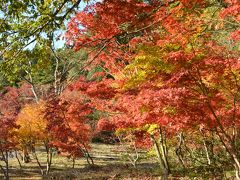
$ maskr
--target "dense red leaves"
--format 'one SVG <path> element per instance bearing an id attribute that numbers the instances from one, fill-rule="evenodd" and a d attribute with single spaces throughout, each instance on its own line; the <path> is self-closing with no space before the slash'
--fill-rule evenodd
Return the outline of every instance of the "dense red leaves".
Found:
<path id="1" fill-rule="evenodd" d="M 108 99 L 113 98 L 116 93 L 116 91 L 112 86 L 111 88 L 111 83 L 113 83 L 113 80 L 111 79 L 104 79 L 100 82 L 87 82 L 83 79 L 85 78 L 80 78 L 79 80 L 75 82 L 71 85 L 70 84 L 70 89 L 85 92 L 88 96 L 93 97 L 94 97 L 102 99 Z"/>
<path id="2" fill-rule="evenodd" d="M 154 8 L 144 3 L 139 2 L 136 0 L 123 1 L 111 0 L 106 0 L 102 2 L 90 7 L 86 8 L 84 12 L 79 12 L 71 21 L 68 26 L 69 31 L 66 36 L 70 42 L 68 43 L 74 42 L 74 46 L 77 50 L 82 46 L 87 45 L 91 42 L 91 45 L 96 45 L 103 40 L 107 40 L 111 39 L 118 34 L 125 33 L 126 29 L 124 29 L 124 23 L 126 23 L 125 26 L 131 26 L 135 24 L 139 25 L 145 23 L 141 21 L 145 19 L 141 16 L 143 16 L 151 11 Z M 132 28 L 127 28 L 128 31 Z"/>
<path id="3" fill-rule="evenodd" d="M 106 119 L 101 119 L 99 120 L 98 121 L 98 122 L 96 130 L 97 132 L 100 131 L 115 131 L 116 129 L 116 128 L 115 124 Z"/>
<path id="4" fill-rule="evenodd" d="M 204 0 L 180 0 L 180 1 L 184 6 L 188 8 L 192 8 L 196 6 L 202 6 L 206 4 L 206 1 Z"/>
<path id="5" fill-rule="evenodd" d="M 223 18 L 227 16 L 232 16 L 238 21 L 240 21 L 240 2 L 237 0 L 225 0 L 225 1 L 228 5 L 228 7 L 223 10 L 221 14 L 221 15 Z"/>
<path id="6" fill-rule="evenodd" d="M 74 49 L 79 50 L 77 49 L 88 47 L 96 47 L 103 48 L 102 52 L 98 54 L 98 56 L 92 64 L 100 64 L 103 62 L 105 63 L 105 67 L 110 69 L 114 72 L 117 72 L 119 68 L 123 68 L 127 62 L 131 57 L 131 53 L 128 52 L 129 46 L 128 42 L 136 36 L 140 35 L 144 32 L 151 31 L 146 27 L 150 27 L 155 24 L 151 25 L 153 21 L 151 14 L 159 5 L 160 1 L 150 4 L 145 3 L 135 0 L 126 0 L 122 1 L 116 0 L 105 0 L 87 8 L 83 12 L 79 12 L 71 21 L 68 25 L 68 31 L 66 34 L 66 38 L 68 43 L 73 45 Z M 145 31 L 141 30 L 139 29 L 145 29 Z M 94 57 L 95 53 L 91 56 Z"/>
<path id="7" fill-rule="evenodd" d="M 73 45 L 75 49 L 94 46 L 101 50 L 102 45 L 106 46 L 95 62 L 103 64 L 112 73 L 117 75 L 124 73 L 123 69 L 137 56 L 143 56 L 150 53 L 149 59 L 153 57 L 173 67 L 167 72 L 157 71 L 154 66 L 148 69 L 156 72 L 147 77 L 131 88 L 124 89 L 124 84 L 131 80 L 126 77 L 122 79 L 108 80 L 104 79 L 100 82 L 91 82 L 77 81 L 74 88 L 84 93 L 91 99 L 91 103 L 98 109 L 109 113 L 109 118 L 99 121 L 99 128 L 106 129 L 138 129 L 142 132 L 141 127 L 150 124 L 156 124 L 167 129 L 168 135 L 192 128 L 212 129 L 231 128 L 239 124 L 239 105 L 236 100 L 237 94 L 239 90 L 238 85 L 239 60 L 236 52 L 229 51 L 226 47 L 211 39 L 215 34 L 208 30 L 208 15 L 203 13 L 207 7 L 208 2 L 203 0 L 182 0 L 178 3 L 174 1 L 158 1 L 146 3 L 131 0 L 127 1 L 105 0 L 76 15 L 69 24 L 67 38 L 69 43 Z M 222 23 L 221 27 L 232 25 L 236 29 L 239 18 L 239 1 L 229 0 L 224 5 L 221 14 L 222 18 L 233 18 Z M 238 40 L 239 30 L 231 32 L 233 39 Z M 153 46 L 158 47 L 159 51 L 144 53 Z M 115 90 L 111 84 L 118 84 Z"/>
<path id="8" fill-rule="evenodd" d="M 87 102 L 81 101 L 77 98 L 79 94 L 75 94 L 68 91 L 66 95 L 65 93 L 61 98 L 52 98 L 48 103 L 45 114 L 45 117 L 48 121 L 47 125 L 47 129 L 52 139 L 51 144 L 59 150 L 61 154 L 67 155 L 73 157 L 79 157 L 83 156 L 86 148 L 89 148 L 89 143 L 91 139 L 91 129 L 88 124 L 88 115 L 92 112 L 92 108 Z"/>
<path id="9" fill-rule="evenodd" d="M 18 127 L 17 126 L 15 122 L 17 115 L 20 110 L 21 106 L 19 98 L 19 91 L 15 88 L 10 88 L 10 87 L 3 90 L 0 95 L 0 150 L 2 151 L 6 151 L 11 150 L 15 148 L 16 142 L 14 138 L 13 129 Z"/>
<path id="10" fill-rule="evenodd" d="M 222 16 L 220 17 L 227 19 L 228 24 L 232 25 L 235 30 L 231 33 L 231 38 L 236 41 L 239 42 L 240 40 L 240 32 L 239 28 L 240 18 L 240 2 L 237 0 L 225 0 L 226 4 L 227 2 L 227 7 L 223 9 L 220 15 Z"/>

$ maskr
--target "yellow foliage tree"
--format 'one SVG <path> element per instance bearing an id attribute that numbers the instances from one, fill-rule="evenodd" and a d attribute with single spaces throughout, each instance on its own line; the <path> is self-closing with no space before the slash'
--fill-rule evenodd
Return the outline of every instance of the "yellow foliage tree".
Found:
<path id="1" fill-rule="evenodd" d="M 24 146 L 29 146 L 29 147 L 37 145 L 42 142 L 48 139 L 47 134 L 45 129 L 46 129 L 47 122 L 44 118 L 44 114 L 43 114 L 45 107 L 45 105 L 43 101 L 39 102 L 41 103 L 28 104 L 23 108 L 18 116 L 17 120 L 17 124 L 20 127 L 17 131 L 18 138 L 21 145 Z"/>
<path id="2" fill-rule="evenodd" d="M 47 125 L 47 121 L 44 117 L 45 103 L 44 101 L 40 101 L 39 103 L 35 103 L 26 105 L 21 111 L 19 114 L 16 122 L 19 127 L 16 131 L 17 136 L 20 147 L 23 151 L 23 160 L 25 161 L 26 156 L 28 156 L 27 159 L 29 158 L 28 153 L 30 150 L 33 154 L 33 155 L 36 160 L 41 171 L 42 175 L 47 174 L 50 170 L 50 168 L 52 160 L 52 150 L 49 146 L 50 139 L 46 130 Z M 37 155 L 36 151 L 36 147 L 40 147 L 38 146 L 44 146 L 47 154 L 47 167 L 46 172 L 43 168 L 43 167 L 39 161 Z"/>

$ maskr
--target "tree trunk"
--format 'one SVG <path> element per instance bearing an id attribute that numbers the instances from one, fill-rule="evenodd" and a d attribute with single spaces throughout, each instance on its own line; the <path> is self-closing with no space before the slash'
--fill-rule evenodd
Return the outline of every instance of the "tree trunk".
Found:
<path id="1" fill-rule="evenodd" d="M 87 160 L 87 161 L 89 165 L 94 165 L 94 161 L 93 161 L 93 158 L 90 155 L 85 145 L 83 144 L 84 147 L 84 150 L 82 150 Z M 89 161 L 89 159 L 91 160 Z M 80 147 L 80 148 L 82 148 Z M 90 162 L 91 161 L 91 162 Z"/>
<path id="2" fill-rule="evenodd" d="M 6 174 L 6 179 L 8 180 L 9 178 L 9 160 L 8 162 L 9 157 L 7 156 L 9 156 L 7 150 L 6 153 L 5 161 L 6 167 L 6 172 L 5 170 Z"/>
<path id="3" fill-rule="evenodd" d="M 235 170 L 236 178 L 239 180 L 240 180 L 240 163 L 236 154 L 234 152 L 232 155 L 233 157 Z"/>
<path id="4" fill-rule="evenodd" d="M 181 164 L 184 170 L 186 168 L 185 165 L 183 158 L 182 151 L 183 138 L 183 134 L 182 131 L 179 135 L 179 143 L 177 147 L 176 148 L 175 152 L 179 161 Z"/>
<path id="5" fill-rule="evenodd" d="M 36 103 L 40 102 L 39 101 L 39 98 L 37 93 L 36 88 L 34 84 L 32 76 L 31 71 L 26 70 L 24 71 L 28 74 L 29 78 L 30 79 L 27 79 L 23 77 L 24 80 L 31 85 L 31 89 L 35 99 Z M 32 65 L 30 61 L 29 64 L 29 65 L 31 69 L 31 65 Z"/>
<path id="6" fill-rule="evenodd" d="M 236 178 L 240 180 L 240 162 L 239 162 L 237 150 L 235 149 L 235 145 L 234 141 L 232 142 L 227 141 L 230 140 L 224 136 L 225 134 L 226 133 L 222 134 L 217 130 L 219 129 L 216 129 L 217 134 L 220 139 L 220 140 L 231 157 L 233 161 L 234 166 L 235 168 Z"/>
<path id="7" fill-rule="evenodd" d="M 89 163 L 89 158 L 91 162 L 91 163 L 88 164 L 94 165 L 94 163 L 93 159 L 90 155 L 88 151 L 86 149 L 86 155 Z"/>
<path id="8" fill-rule="evenodd" d="M 210 165 L 212 164 L 209 151 L 208 148 L 208 144 L 206 140 L 206 137 L 203 131 L 201 129 L 199 130 L 203 138 L 203 142 L 204 148 L 206 155 L 207 160 L 207 164 Z"/>
<path id="9" fill-rule="evenodd" d="M 52 160 L 52 155 L 53 151 L 52 153 L 52 148 L 49 148 L 48 143 L 49 142 L 44 142 L 45 149 L 47 154 L 47 164 L 46 175 L 49 174 L 50 170 L 51 170 Z"/>
<path id="10" fill-rule="evenodd" d="M 42 176 L 44 176 L 44 170 L 41 164 L 35 151 L 34 149 L 33 152 L 33 153 L 38 165 Z"/>
<path id="11" fill-rule="evenodd" d="M 170 169 L 168 159 L 168 151 L 166 143 L 166 135 L 165 137 L 162 129 L 163 128 L 159 128 L 160 138 L 160 148 L 161 146 L 162 155 L 164 162 L 166 168 L 168 172 L 168 174 L 170 173 Z"/>
<path id="12" fill-rule="evenodd" d="M 22 159 L 23 163 L 29 163 L 30 161 L 29 153 L 28 152 L 26 148 L 23 148 L 23 152 Z"/>
<path id="13" fill-rule="evenodd" d="M 18 152 L 16 150 L 15 152 L 15 156 L 17 160 L 20 167 L 21 170 L 22 168 L 21 162 L 18 156 Z"/>
<path id="14" fill-rule="evenodd" d="M 50 174 L 49 173 L 51 169 L 52 161 L 52 151 L 50 150 L 49 154 L 47 156 L 47 167 L 46 174 Z"/>
<path id="15" fill-rule="evenodd" d="M 9 178 L 6 174 L 6 172 L 4 168 L 2 168 L 4 167 L 0 165 L 0 168 L 4 176 L 4 179 L 8 180 Z"/>
<path id="16" fill-rule="evenodd" d="M 72 161 L 73 159 L 72 163 L 72 167 L 74 170 L 75 166 L 75 157 L 73 157 Z"/>
<path id="17" fill-rule="evenodd" d="M 159 163 L 161 169 L 163 174 L 163 179 L 167 179 L 169 171 L 168 173 L 168 170 L 165 165 L 164 160 L 163 161 L 162 155 L 160 151 L 160 148 L 154 136 L 155 135 L 151 135 L 151 139 L 154 145 L 155 151 L 156 151 Z"/>
<path id="18" fill-rule="evenodd" d="M 139 154 L 137 149 L 135 145 L 134 146 L 134 154 L 129 153 L 128 155 L 129 157 L 128 158 L 133 166 L 134 166 L 135 169 L 136 167 L 136 165 L 139 158 Z"/>
<path id="19" fill-rule="evenodd" d="M 5 170 L 4 167 L 0 165 L 0 167 L 4 175 L 4 178 L 5 180 L 9 180 L 9 167 L 8 156 L 8 152 L 7 150 L 4 154 L 4 151 L 1 151 L 2 157 L 5 164 Z"/>
<path id="20" fill-rule="evenodd" d="M 205 139 L 203 139 L 203 142 L 206 155 L 207 160 L 207 164 L 210 165 L 211 165 L 211 161 L 208 149 Z"/>

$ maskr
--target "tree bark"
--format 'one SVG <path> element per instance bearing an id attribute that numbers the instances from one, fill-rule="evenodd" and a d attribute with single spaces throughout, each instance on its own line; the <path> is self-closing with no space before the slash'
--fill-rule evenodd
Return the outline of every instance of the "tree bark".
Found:
<path id="1" fill-rule="evenodd" d="M 45 147 L 47 155 L 47 165 L 46 174 L 50 174 L 49 173 L 51 169 L 52 161 L 52 148 L 50 148 L 49 149 L 48 144 L 45 143 Z"/>
<path id="2" fill-rule="evenodd" d="M 93 159 L 90 155 L 85 145 L 83 143 L 84 149 L 83 151 L 89 165 L 94 165 L 94 163 Z M 91 161 L 91 163 L 89 162 Z M 90 158 L 90 161 L 89 160 Z"/>
<path id="3" fill-rule="evenodd" d="M 9 161 L 8 155 L 8 151 L 4 152 L 5 151 L 1 151 L 2 157 L 5 164 L 5 170 L 4 167 L 0 165 L 0 167 L 4 175 L 4 179 L 7 180 L 9 180 L 9 163 L 8 159 Z"/>
<path id="4" fill-rule="evenodd" d="M 155 135 L 151 135 L 151 139 L 154 145 L 155 151 L 156 151 L 159 163 L 161 169 L 163 174 L 161 175 L 163 175 L 163 179 L 167 179 L 169 171 L 168 173 L 168 171 L 165 165 L 164 161 L 162 157 L 162 155 L 160 151 L 161 151 L 159 146 L 154 136 Z"/>
<path id="5" fill-rule="evenodd" d="M 231 157 L 232 158 L 235 169 L 236 177 L 238 179 L 240 179 L 240 162 L 238 158 L 238 154 L 236 148 L 235 150 L 235 146 L 234 142 L 230 142 L 228 141 L 229 139 L 224 137 L 225 133 L 222 136 L 221 134 L 216 127 L 216 130 L 217 134 L 220 139 L 220 140 L 228 153 Z"/>
<path id="6" fill-rule="evenodd" d="M 18 156 L 18 152 L 16 150 L 15 152 L 15 156 L 17 160 L 20 167 L 20 169 L 22 169 L 22 165 L 20 160 Z"/>
<path id="7" fill-rule="evenodd" d="M 44 170 L 41 164 L 35 151 L 34 149 L 33 152 L 33 153 L 38 165 L 42 176 L 44 176 Z"/>
<path id="8" fill-rule="evenodd" d="M 183 134 L 182 131 L 179 135 L 179 142 L 177 147 L 176 148 L 175 152 L 179 161 L 181 164 L 184 170 L 186 168 L 185 165 L 183 158 L 182 151 L 183 138 Z"/>
<path id="9" fill-rule="evenodd" d="M 28 152 L 26 148 L 23 148 L 22 153 L 23 151 L 22 159 L 23 163 L 29 163 L 30 161 L 29 153 Z"/>
<path id="10" fill-rule="evenodd" d="M 72 167 L 74 170 L 75 166 L 75 157 L 73 157 L 72 160 L 73 160 L 72 163 Z"/>
<path id="11" fill-rule="evenodd" d="M 161 127 L 159 128 L 160 138 L 160 145 L 162 153 L 162 155 L 164 162 L 166 168 L 168 172 L 168 174 L 170 173 L 170 169 L 168 159 L 168 154 L 167 156 L 168 152 L 166 142 L 166 136 L 165 136 L 163 131 Z"/>

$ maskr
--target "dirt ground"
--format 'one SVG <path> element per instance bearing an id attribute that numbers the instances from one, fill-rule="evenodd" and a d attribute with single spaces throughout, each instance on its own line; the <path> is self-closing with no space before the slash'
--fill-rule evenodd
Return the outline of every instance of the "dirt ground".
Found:
<path id="1" fill-rule="evenodd" d="M 127 179 L 136 180 L 149 180 L 162 179 L 160 169 L 158 164 L 155 158 L 150 156 L 145 152 L 140 152 L 140 160 L 135 167 L 131 164 L 126 155 L 124 149 L 123 149 L 117 145 L 112 145 L 102 144 L 92 143 L 92 149 L 90 153 L 94 160 L 94 166 L 89 166 L 85 158 L 81 158 L 76 160 L 74 169 L 72 166 L 73 163 L 71 159 L 66 158 L 56 154 L 53 157 L 53 161 L 51 170 L 50 174 L 46 177 L 42 177 L 38 166 L 36 162 L 33 157 L 31 157 L 32 161 L 29 163 L 22 164 L 22 168 L 21 170 L 18 162 L 16 158 L 11 158 L 9 163 L 10 167 L 10 180 L 36 180 L 40 179 L 53 180 L 99 180 Z M 231 179 L 234 175 L 233 171 L 227 172 L 225 176 L 223 173 L 217 172 L 213 174 L 203 169 L 205 167 L 200 167 L 197 169 L 189 169 L 188 172 L 184 172 L 180 169 L 179 171 L 178 167 L 178 164 L 175 163 L 174 166 L 177 170 L 175 169 L 168 177 L 168 179 L 179 179 L 183 180 L 194 179 Z M 39 159 L 43 165 L 46 160 L 46 155 L 40 148 L 37 153 Z M 0 180 L 3 179 L 3 175 L 0 173 Z"/>
<path id="2" fill-rule="evenodd" d="M 50 173 L 47 177 L 41 178 L 40 170 L 36 162 L 32 156 L 32 162 L 23 164 L 21 170 L 18 162 L 16 158 L 11 158 L 9 163 L 10 167 L 10 179 L 17 180 L 32 179 L 30 180 L 45 179 L 52 179 L 56 180 L 69 179 L 94 179 L 98 180 L 105 179 L 159 179 L 158 165 L 153 159 L 140 161 L 140 163 L 135 167 L 130 163 L 121 149 L 116 145 L 96 144 L 92 144 L 92 148 L 91 155 L 94 160 L 94 166 L 88 166 L 86 159 L 82 158 L 76 160 L 74 169 L 72 166 L 72 160 L 58 155 L 54 155 L 53 160 L 52 168 Z M 40 150 L 38 152 L 38 157 L 40 161 L 44 164 L 46 160 L 46 154 Z M 0 179 L 3 179 L 3 177 L 0 173 Z"/>

